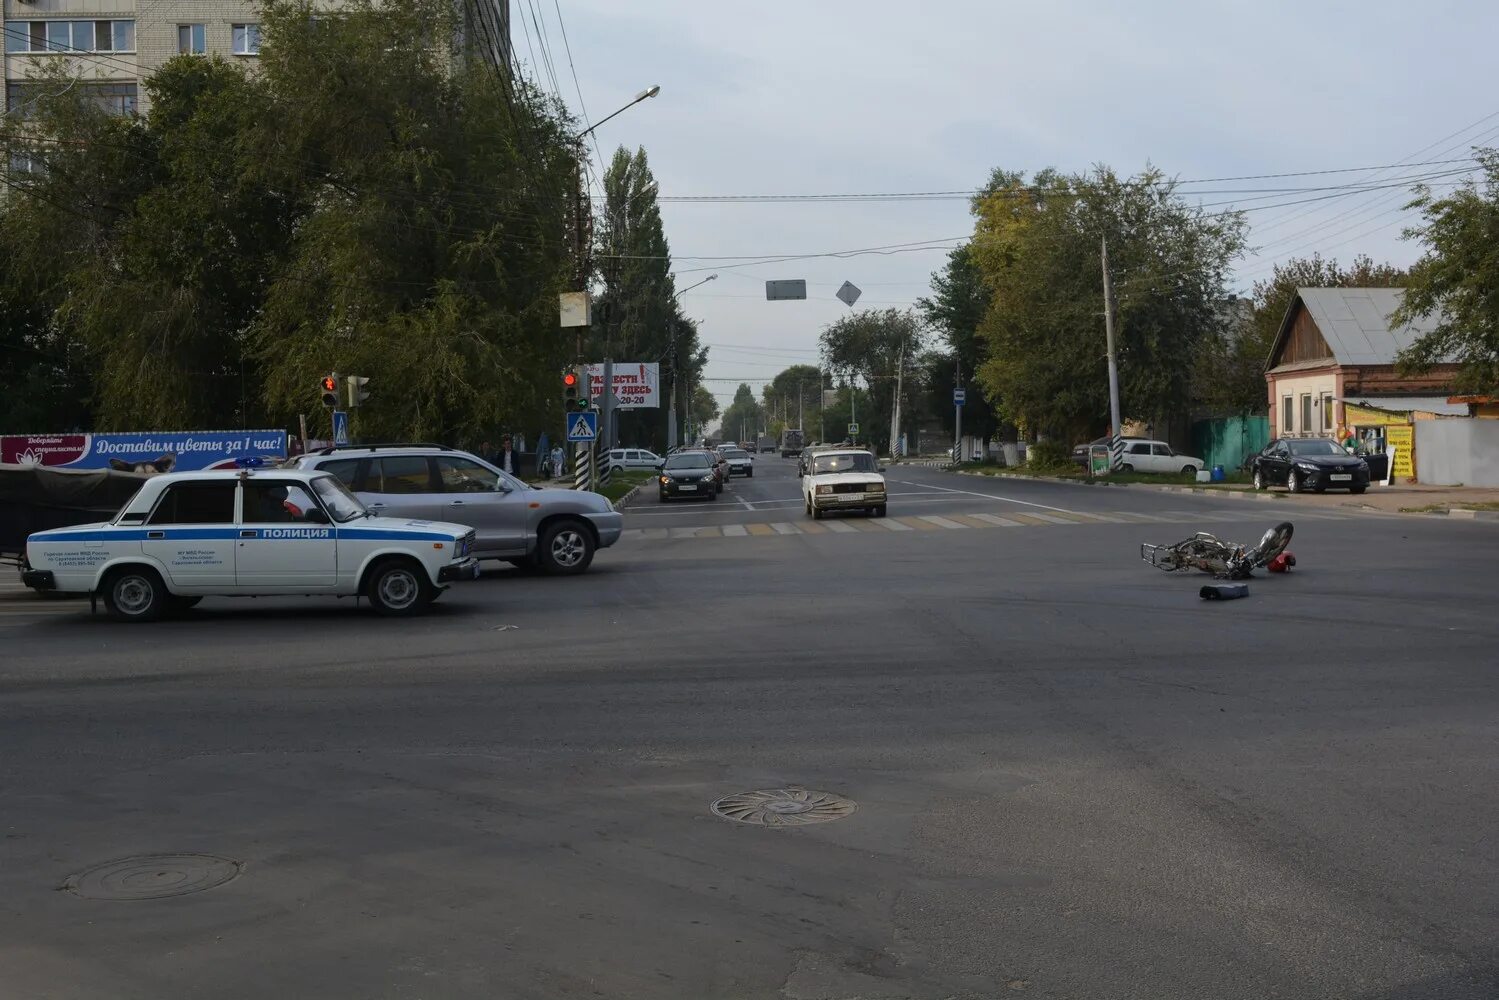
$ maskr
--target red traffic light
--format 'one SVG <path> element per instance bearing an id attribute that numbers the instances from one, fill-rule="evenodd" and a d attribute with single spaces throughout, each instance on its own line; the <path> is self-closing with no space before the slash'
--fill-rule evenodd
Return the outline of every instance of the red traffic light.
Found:
<path id="1" fill-rule="evenodd" d="M 575 387 L 579 381 L 576 373 L 570 371 L 563 374 L 563 382 L 565 387 Z"/>
<path id="2" fill-rule="evenodd" d="M 326 375 L 321 380 L 321 385 L 324 392 L 336 392 L 337 388 L 337 380 L 331 375 Z"/>

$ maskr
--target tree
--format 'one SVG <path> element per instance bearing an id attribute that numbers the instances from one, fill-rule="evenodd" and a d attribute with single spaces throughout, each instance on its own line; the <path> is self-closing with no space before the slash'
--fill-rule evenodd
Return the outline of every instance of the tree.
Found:
<path id="1" fill-rule="evenodd" d="M 784 369 L 762 388 L 761 394 L 767 416 L 765 421 L 768 431 L 776 437 L 787 427 L 796 427 L 800 421 L 804 432 L 821 425 L 821 405 L 819 391 L 822 384 L 821 370 L 814 364 L 797 364 Z"/>
<path id="2" fill-rule="evenodd" d="M 868 385 L 869 412 L 859 412 L 860 437 L 882 450 L 888 447 L 898 364 L 912 366 L 923 345 L 924 328 L 914 310 L 887 309 L 857 311 L 826 327 L 821 336 L 821 343 L 830 373 L 842 374 L 850 380 L 863 379 Z M 830 424 L 827 433 L 836 437 L 841 429 Z"/>
<path id="3" fill-rule="evenodd" d="M 976 226 L 970 252 L 993 299 L 978 332 L 990 353 L 978 376 L 989 398 L 998 399 L 1001 415 L 1029 431 L 1082 438 L 1106 425 L 1109 404 L 1099 243 L 1106 238 L 1116 285 L 1121 403 L 1126 416 L 1157 420 L 1186 409 L 1196 345 L 1219 324 L 1228 266 L 1243 246 L 1244 221 L 1238 214 L 1211 215 L 1186 203 L 1159 171 L 1151 167 L 1135 178 L 1121 178 L 1105 166 L 1071 176 L 1045 169 L 1025 185 L 1021 175 L 1001 173 L 975 206 Z"/>
<path id="4" fill-rule="evenodd" d="M 945 352 L 924 355 L 920 367 L 926 374 L 930 392 L 928 406 L 949 432 L 955 430 L 952 392 L 961 377 L 965 387 L 974 382 L 974 391 L 967 391 L 963 413 L 963 430 L 986 441 L 998 431 L 1000 421 L 983 384 L 973 377 L 988 359 L 987 343 L 977 334 L 992 298 L 973 259 L 970 245 L 965 244 L 950 251 L 945 268 L 932 274 L 931 284 L 933 296 L 919 299 L 917 305 L 927 322 L 940 336 L 946 348 Z"/>
<path id="5" fill-rule="evenodd" d="M 762 409 L 756 400 L 752 388 L 746 383 L 740 383 L 737 389 L 733 400 L 722 416 L 722 436 L 726 439 L 731 439 L 741 442 L 752 440 L 761 428 L 764 416 Z"/>
<path id="6" fill-rule="evenodd" d="M 703 437 L 706 429 L 711 423 L 719 417 L 720 411 L 717 401 L 711 391 L 701 385 L 695 385 L 692 395 L 691 414 L 691 421 L 696 439 Z"/>
<path id="7" fill-rule="evenodd" d="M 1418 338 L 1400 357 L 1400 368 L 1411 373 L 1428 370 L 1435 364 L 1454 358 L 1460 366 L 1455 386 L 1462 392 L 1486 395 L 1499 394 L 1499 259 L 1494 250 L 1499 244 L 1499 150 L 1485 149 L 1476 152 L 1483 174 L 1482 186 L 1471 181 L 1445 198 L 1435 199 L 1427 189 L 1420 189 L 1411 206 L 1420 209 L 1425 224 L 1407 231 L 1407 238 L 1424 240 L 1429 248 L 1411 269 L 1404 299 L 1391 321 L 1400 325 L 1424 317 L 1438 317 L 1434 329 Z"/>

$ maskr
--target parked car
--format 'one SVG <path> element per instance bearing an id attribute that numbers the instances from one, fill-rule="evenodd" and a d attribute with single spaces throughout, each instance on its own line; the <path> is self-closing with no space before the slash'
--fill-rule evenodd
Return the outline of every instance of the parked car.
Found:
<path id="1" fill-rule="evenodd" d="M 730 474 L 737 474 L 747 477 L 752 477 L 754 473 L 753 457 L 744 449 L 737 446 L 724 445 L 717 449 L 727 462 Z"/>
<path id="2" fill-rule="evenodd" d="M 1308 490 L 1322 492 L 1328 489 L 1346 489 L 1355 494 L 1365 493 L 1370 481 L 1370 469 L 1366 460 L 1350 454 L 1335 440 L 1318 438 L 1273 440 L 1251 461 L 1254 488 L 1262 490 L 1274 485 L 1284 485 L 1292 493 Z"/>
<path id="3" fill-rule="evenodd" d="M 704 497 L 711 501 L 716 500 L 721 490 L 711 452 L 694 450 L 671 455 L 665 461 L 658 477 L 658 494 L 661 502 L 680 497 Z"/>
<path id="4" fill-rule="evenodd" d="M 834 449 L 808 454 L 807 459 L 808 469 L 801 486 L 806 513 L 819 520 L 830 510 L 861 510 L 878 517 L 886 516 L 887 503 L 886 484 L 877 460 L 869 451 L 858 449 Z"/>
<path id="5" fill-rule="evenodd" d="M 476 555 L 482 559 L 500 559 L 518 566 L 535 567 L 553 575 L 585 572 L 598 549 L 612 546 L 622 534 L 623 518 L 602 495 L 584 491 L 532 487 L 469 453 L 434 445 L 361 445 L 325 449 L 295 459 L 294 467 L 332 472 L 378 515 L 450 521 L 472 526 L 477 532 Z"/>
<path id="6" fill-rule="evenodd" d="M 104 522 L 33 532 L 27 540 L 24 583 L 37 591 L 101 595 L 108 613 L 119 621 L 142 622 L 189 610 L 205 596 L 364 595 L 379 614 L 397 616 L 419 612 L 451 583 L 478 576 L 475 532 L 463 524 L 373 516 L 334 475 L 314 470 L 171 472 L 149 478 L 114 517 Z"/>
<path id="7" fill-rule="evenodd" d="M 1083 468 L 1087 467 L 1091 447 L 1098 446 L 1108 446 L 1111 442 L 1111 436 L 1105 435 L 1086 443 L 1075 445 L 1071 454 L 1071 461 Z M 1121 439 L 1128 442 L 1143 440 L 1135 437 L 1125 436 Z"/>
<path id="8" fill-rule="evenodd" d="M 614 469 L 644 469 L 653 470 L 658 468 L 664 459 L 649 449 L 623 448 L 609 450 L 607 461 L 610 467 Z"/>
<path id="9" fill-rule="evenodd" d="M 1162 441 L 1134 439 L 1125 446 L 1121 471 L 1167 474 L 1195 475 L 1203 466 L 1203 459 L 1174 452 L 1169 445 Z"/>

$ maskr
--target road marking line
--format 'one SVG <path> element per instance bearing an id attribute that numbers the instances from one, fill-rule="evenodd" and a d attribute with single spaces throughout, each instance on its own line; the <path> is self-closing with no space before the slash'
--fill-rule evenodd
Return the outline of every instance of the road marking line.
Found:
<path id="1" fill-rule="evenodd" d="M 723 526 L 721 530 L 724 537 L 745 537 L 748 533 L 744 525 L 738 524 L 729 524 Z"/>
<path id="2" fill-rule="evenodd" d="M 1020 513 L 1016 512 L 1009 516 L 1023 526 L 1045 526 L 1051 523 L 1037 517 L 1031 513 Z"/>
<path id="3" fill-rule="evenodd" d="M 942 517 L 933 515 L 922 515 L 920 519 L 941 528 L 952 530 L 955 529 L 964 529 L 966 526 L 956 521 Z"/>
<path id="4" fill-rule="evenodd" d="M 1115 516 L 1090 512 L 1072 511 L 1073 515 L 1104 523 L 1126 523 L 1123 519 Z"/>
<path id="5" fill-rule="evenodd" d="M 1023 526 L 1022 522 L 999 516 L 987 513 L 977 513 L 970 516 L 976 519 L 986 522 L 991 525 L 995 525 L 1003 527 L 1010 527 Z"/>
<path id="6" fill-rule="evenodd" d="M 984 494 L 971 491 L 954 489 L 927 484 L 904 481 L 895 481 L 902 485 L 920 486 L 944 492 L 961 494 L 1020 504 L 1025 506 L 1066 513 L 1071 513 L 1067 509 L 1021 500 L 1015 498 L 989 494 Z"/>
<path id="7" fill-rule="evenodd" d="M 750 534 L 754 536 L 767 536 L 775 534 L 774 530 L 767 524 L 759 523 L 754 523 L 746 526 Z"/>
<path id="8" fill-rule="evenodd" d="M 1156 523 L 1172 523 L 1173 519 L 1153 515 L 1128 512 L 1112 512 L 1117 516 L 1130 519 L 1127 523 L 1139 523 L 1143 522 Z"/>
<path id="9" fill-rule="evenodd" d="M 940 530 L 937 526 L 925 521 L 918 517 L 912 516 L 896 518 L 902 523 L 914 529 L 924 531 L 931 531 Z"/>
<path id="10" fill-rule="evenodd" d="M 777 522 L 769 524 L 772 530 L 781 535 L 794 535 L 802 533 L 794 524 L 788 522 Z"/>
<path id="11" fill-rule="evenodd" d="M 962 514 L 952 514 L 951 519 L 965 526 L 973 528 L 986 528 L 992 526 L 972 515 Z"/>
<path id="12" fill-rule="evenodd" d="M 736 489 L 731 496 L 746 510 L 752 510 L 754 509 L 748 501 L 738 494 Z"/>
<path id="13" fill-rule="evenodd" d="M 910 531 L 915 530 L 910 527 L 902 523 L 897 519 L 893 519 L 888 517 L 875 519 L 872 523 L 890 531 L 898 532 L 903 531 Z"/>
<path id="14" fill-rule="evenodd" d="M 830 532 L 843 533 L 850 533 L 858 531 L 847 523 L 837 521 L 826 521 L 822 523 Z"/>
<path id="15" fill-rule="evenodd" d="M 694 525 L 693 527 L 673 527 L 669 529 L 669 537 L 673 539 L 692 538 L 697 537 L 697 533 L 700 529 Z"/>
<path id="16" fill-rule="evenodd" d="M 807 522 L 797 525 L 803 533 L 814 534 L 826 533 L 828 529 L 823 524 L 812 522 Z"/>
<path id="17" fill-rule="evenodd" d="M 857 531 L 869 533 L 870 532 L 879 532 L 882 530 L 874 526 L 874 521 L 866 517 L 859 519 L 846 522 Z"/>

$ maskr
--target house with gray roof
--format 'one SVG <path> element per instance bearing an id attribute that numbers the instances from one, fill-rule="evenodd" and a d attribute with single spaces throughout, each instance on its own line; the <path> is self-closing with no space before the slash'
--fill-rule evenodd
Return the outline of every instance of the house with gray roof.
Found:
<path id="1" fill-rule="evenodd" d="M 1401 376 L 1394 366 L 1399 353 L 1437 325 L 1440 317 L 1432 316 L 1401 326 L 1392 325 L 1389 318 L 1403 300 L 1403 288 L 1305 288 L 1299 287 L 1274 340 L 1265 371 L 1273 437 L 1327 437 L 1348 424 L 1346 407 L 1444 415 L 1468 415 L 1467 405 L 1448 402 L 1458 365 L 1441 363 L 1422 375 Z"/>

